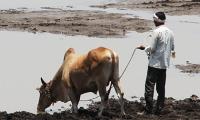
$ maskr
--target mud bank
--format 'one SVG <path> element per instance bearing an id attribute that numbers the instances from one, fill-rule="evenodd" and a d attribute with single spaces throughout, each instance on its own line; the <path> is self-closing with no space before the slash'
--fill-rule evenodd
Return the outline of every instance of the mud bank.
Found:
<path id="1" fill-rule="evenodd" d="M 103 113 L 103 115 L 100 119 L 97 115 L 98 107 L 100 103 L 101 102 L 97 102 L 89 105 L 88 109 L 80 108 L 79 110 L 79 114 L 73 114 L 69 112 L 71 111 L 65 111 L 61 113 L 55 113 L 52 115 L 46 114 L 38 115 L 26 112 L 25 111 L 21 112 L 17 112 L 9 114 L 6 112 L 0 112 L 0 119 L 3 120 L 61 120 L 65 119 L 70 120 L 80 120 L 78 119 L 87 120 L 118 120 L 124 119 L 145 120 L 161 120 L 159 119 L 166 120 L 175 120 L 179 119 L 184 120 L 190 120 L 199 119 L 200 117 L 200 101 L 196 95 L 193 95 L 189 98 L 187 98 L 183 100 L 176 100 L 172 98 L 166 98 L 165 104 L 165 108 L 162 112 L 160 116 L 152 115 L 145 115 L 141 116 L 137 115 L 137 112 L 142 111 L 144 108 L 144 101 L 139 102 L 137 101 L 125 101 L 125 110 L 127 114 L 126 116 L 120 116 L 120 107 L 118 101 L 114 99 L 110 99 L 109 102 L 109 106 Z"/>
<path id="2" fill-rule="evenodd" d="M 169 14 L 170 15 L 200 15 L 200 1 L 198 0 L 143 0 L 139 1 L 133 0 L 127 0 L 123 2 L 109 4 L 101 5 L 92 6 L 92 7 L 109 8 L 130 9 L 139 9 L 146 10 L 159 11 L 163 11 Z"/>
<path id="3" fill-rule="evenodd" d="M 119 14 L 109 13 L 98 11 L 94 11 L 72 10 L 65 10 L 53 8 L 46 8 L 46 10 L 38 11 L 33 11 L 29 12 L 25 10 L 19 11 L 14 9 L 6 10 L 1 10 L 0 13 L 0 29 L 9 30 L 27 31 L 35 33 L 38 32 L 46 32 L 59 34 L 72 35 L 82 35 L 100 37 L 121 37 L 126 34 L 127 31 L 131 31 L 144 32 L 150 30 L 152 26 L 152 21 L 136 18 L 132 18 L 122 17 L 125 15 Z"/>
<path id="4" fill-rule="evenodd" d="M 186 73 L 200 73 L 200 64 L 193 64 L 189 63 L 185 65 L 176 65 L 176 69 L 177 68 L 181 70 L 181 72 Z"/>

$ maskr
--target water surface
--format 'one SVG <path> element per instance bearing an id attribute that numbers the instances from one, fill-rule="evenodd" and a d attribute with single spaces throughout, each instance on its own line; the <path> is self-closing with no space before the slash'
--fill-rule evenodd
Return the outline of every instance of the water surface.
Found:
<path id="1" fill-rule="evenodd" d="M 67 9 L 71 7 L 73 7 L 73 9 L 92 9 L 88 7 L 92 5 L 93 5 L 109 3 L 121 1 L 124 1 L 122 0 L 1 0 L 0 3 L 0 9 L 17 9 L 24 8 L 36 10 L 40 10 L 42 6 L 43 7 L 53 7 L 58 8 Z"/>

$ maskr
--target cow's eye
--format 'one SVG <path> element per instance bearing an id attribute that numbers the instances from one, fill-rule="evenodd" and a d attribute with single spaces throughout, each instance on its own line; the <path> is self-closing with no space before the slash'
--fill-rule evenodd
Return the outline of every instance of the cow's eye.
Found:
<path id="1" fill-rule="evenodd" d="M 41 91 L 38 92 L 42 95 L 46 95 L 46 91 L 39 90 Z"/>

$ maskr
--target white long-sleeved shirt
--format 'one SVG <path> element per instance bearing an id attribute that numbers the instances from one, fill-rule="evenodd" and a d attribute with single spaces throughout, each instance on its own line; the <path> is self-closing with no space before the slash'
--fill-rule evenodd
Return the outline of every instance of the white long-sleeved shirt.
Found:
<path id="1" fill-rule="evenodd" d="M 149 66 L 152 67 L 162 69 L 166 69 L 168 68 L 170 64 L 170 60 L 171 52 L 174 52 L 174 36 L 172 31 L 164 25 L 160 25 L 162 26 L 158 26 L 153 32 L 150 39 L 151 41 L 151 43 L 148 47 L 147 46 L 145 50 L 149 56 Z"/>

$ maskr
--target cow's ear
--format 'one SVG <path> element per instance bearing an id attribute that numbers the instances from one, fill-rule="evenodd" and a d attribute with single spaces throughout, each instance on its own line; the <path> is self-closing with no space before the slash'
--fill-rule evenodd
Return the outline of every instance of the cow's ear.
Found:
<path id="1" fill-rule="evenodd" d="M 47 84 L 43 79 L 41 76 L 41 81 L 44 86 L 48 85 Z"/>

